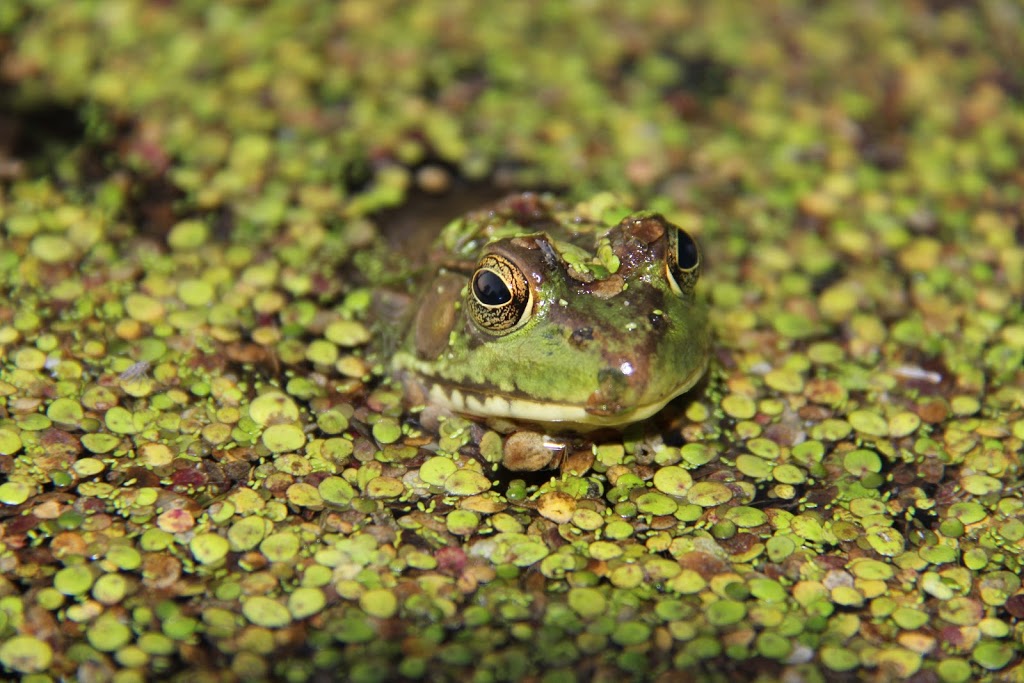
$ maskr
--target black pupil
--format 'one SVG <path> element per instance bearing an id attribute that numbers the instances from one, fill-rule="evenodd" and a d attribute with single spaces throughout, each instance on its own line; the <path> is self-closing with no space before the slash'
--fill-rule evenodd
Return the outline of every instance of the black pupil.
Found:
<path id="1" fill-rule="evenodd" d="M 490 306 L 496 306 L 504 304 L 511 300 L 511 293 L 506 285 L 498 275 L 488 270 L 480 270 L 476 275 L 473 282 L 474 292 L 477 298 L 482 304 Z"/>
<path id="2" fill-rule="evenodd" d="M 698 265 L 699 258 L 696 244 L 690 235 L 680 229 L 678 237 L 677 252 L 678 266 L 684 270 L 689 270 Z"/>

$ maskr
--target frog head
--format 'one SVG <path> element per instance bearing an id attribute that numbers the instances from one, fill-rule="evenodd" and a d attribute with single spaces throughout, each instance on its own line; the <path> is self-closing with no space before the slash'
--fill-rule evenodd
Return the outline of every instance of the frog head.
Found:
<path id="1" fill-rule="evenodd" d="M 401 351 L 393 362 L 408 382 L 416 382 L 427 400 L 453 412 L 483 418 L 505 418 L 574 431 L 620 426 L 646 418 L 693 385 L 706 370 L 710 348 L 706 310 L 693 294 L 702 266 L 699 247 L 690 235 L 655 212 L 632 213 L 611 228 L 582 222 L 500 221 L 491 215 L 488 226 L 462 225 L 460 235 L 475 235 L 480 245 L 475 261 L 448 260 L 425 285 Z M 463 253 L 473 240 L 462 240 Z"/>

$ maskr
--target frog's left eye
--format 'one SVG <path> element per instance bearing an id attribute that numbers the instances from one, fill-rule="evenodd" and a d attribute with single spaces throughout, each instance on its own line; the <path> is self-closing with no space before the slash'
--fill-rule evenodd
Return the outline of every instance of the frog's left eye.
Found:
<path id="1" fill-rule="evenodd" d="M 693 237 L 680 228 L 670 224 L 666 226 L 668 231 L 668 246 L 666 258 L 666 275 L 671 288 L 678 296 L 688 296 L 692 293 L 700 274 L 702 262 L 699 246 Z"/>
<path id="2" fill-rule="evenodd" d="M 493 253 L 483 257 L 472 277 L 469 296 L 467 297 L 468 309 L 474 322 L 482 331 L 495 335 L 504 335 L 516 329 L 529 319 L 533 308 L 533 293 L 522 270 L 507 258 Z"/>

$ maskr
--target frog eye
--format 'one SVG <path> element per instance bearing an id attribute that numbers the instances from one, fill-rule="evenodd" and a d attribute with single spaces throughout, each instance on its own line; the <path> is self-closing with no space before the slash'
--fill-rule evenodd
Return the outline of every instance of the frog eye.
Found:
<path id="1" fill-rule="evenodd" d="M 475 324 L 485 332 L 495 335 L 503 335 L 513 331 L 529 319 L 533 306 L 533 293 L 522 270 L 507 258 L 492 253 L 483 257 L 472 277 L 469 296 L 467 297 L 468 309 Z"/>
<path id="2" fill-rule="evenodd" d="M 688 296 L 692 293 L 700 274 L 702 261 L 699 247 L 693 237 L 683 230 L 674 226 L 668 225 L 668 246 L 666 260 L 666 275 L 671 288 L 678 296 Z"/>

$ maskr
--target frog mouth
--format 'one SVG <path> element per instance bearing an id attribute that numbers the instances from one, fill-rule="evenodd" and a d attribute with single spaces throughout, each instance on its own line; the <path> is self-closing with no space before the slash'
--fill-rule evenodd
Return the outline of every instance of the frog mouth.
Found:
<path id="1" fill-rule="evenodd" d="M 670 401 L 690 389 L 705 372 L 707 364 L 703 364 L 678 384 L 674 390 L 656 400 L 638 404 L 618 411 L 600 412 L 594 411 L 581 404 L 537 400 L 490 390 L 482 390 L 471 387 L 428 383 L 427 398 L 431 404 L 453 413 L 488 418 L 495 418 L 544 424 L 554 424 L 561 428 L 582 432 L 605 428 L 617 428 L 649 418 L 660 410 Z"/>

